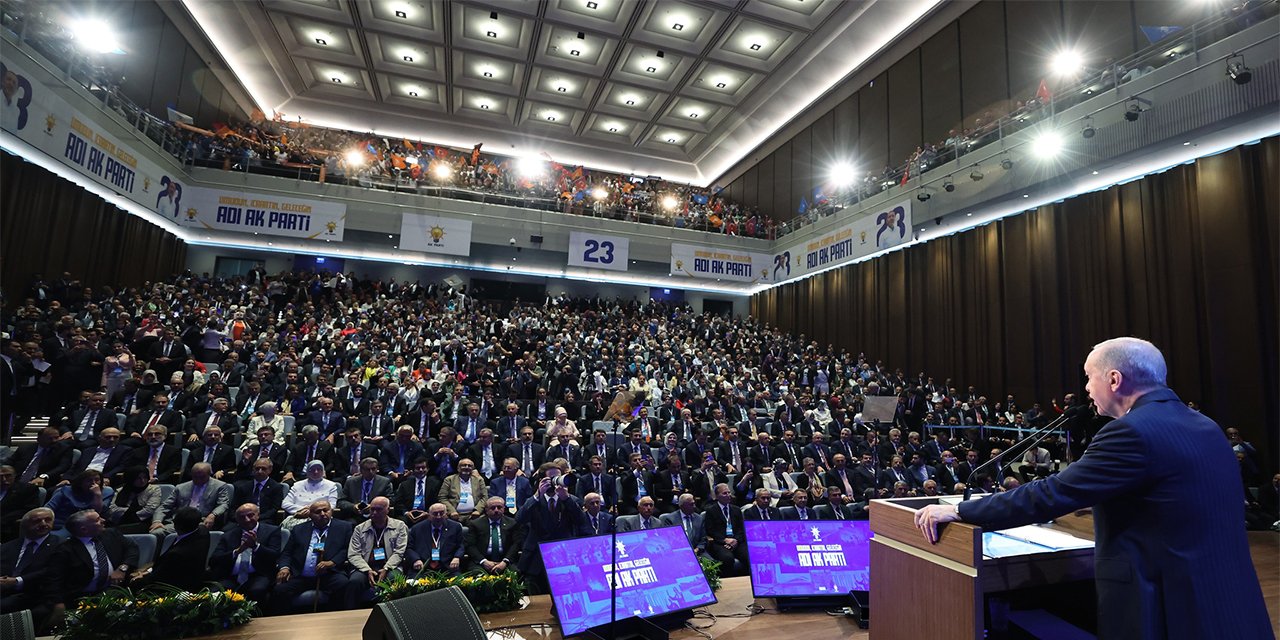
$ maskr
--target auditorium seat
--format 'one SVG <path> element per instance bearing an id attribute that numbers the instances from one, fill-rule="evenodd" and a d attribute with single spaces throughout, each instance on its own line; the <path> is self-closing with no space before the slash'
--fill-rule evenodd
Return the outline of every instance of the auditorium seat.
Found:
<path id="1" fill-rule="evenodd" d="M 122 413 L 116 413 L 116 425 L 119 430 L 123 432 L 125 431 L 125 428 L 127 419 L 127 415 Z"/>
<path id="2" fill-rule="evenodd" d="M 0 615 L 0 636 L 8 640 L 32 640 L 36 637 L 33 623 L 32 612 L 29 608 L 14 612 Z"/>
<path id="3" fill-rule="evenodd" d="M 156 555 L 156 548 L 157 540 L 155 536 L 149 533 L 142 534 L 125 534 L 125 538 L 134 542 L 138 549 L 138 566 L 142 567 L 154 562 Z M 176 534 L 169 534 L 172 535 L 176 537 Z"/>

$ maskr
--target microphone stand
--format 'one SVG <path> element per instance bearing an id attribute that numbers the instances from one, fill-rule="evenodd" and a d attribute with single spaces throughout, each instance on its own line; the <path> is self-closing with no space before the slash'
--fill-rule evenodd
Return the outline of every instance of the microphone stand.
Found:
<path id="1" fill-rule="evenodd" d="M 1010 449 L 1016 449 L 1037 437 L 1042 439 L 1068 418 L 1065 414 L 1042 427 L 1013 445 Z M 976 476 L 977 472 L 1000 460 L 1002 456 L 997 456 L 992 458 L 970 471 L 965 481 L 965 488 L 963 496 L 964 501 L 970 500 L 972 496 L 972 479 Z M 1037 445 L 1041 440 L 1036 440 Z"/>
<path id="2" fill-rule="evenodd" d="M 1022 453 L 1023 457 L 1027 451 L 1034 451 L 1045 438 L 1052 433 L 1052 430 L 1047 430 L 1035 440 L 1027 450 Z M 1011 470 L 1012 465 L 1017 462 L 1017 457 L 1002 466 L 1003 470 L 1007 471 Z"/>

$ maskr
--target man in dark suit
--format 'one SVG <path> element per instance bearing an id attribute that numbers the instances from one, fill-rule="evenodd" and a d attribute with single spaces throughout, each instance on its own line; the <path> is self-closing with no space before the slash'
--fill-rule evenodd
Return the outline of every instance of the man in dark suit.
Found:
<path id="1" fill-rule="evenodd" d="M 740 473 L 749 459 L 748 443 L 740 439 L 740 432 L 738 427 L 729 427 L 726 439 L 720 443 L 717 459 L 720 466 L 728 473 Z"/>
<path id="2" fill-rule="evenodd" d="M 582 448 L 588 465 L 592 456 L 600 456 L 606 470 L 615 469 L 618 463 L 615 448 L 607 444 L 607 434 L 603 431 L 594 431 L 592 434 L 592 442 Z"/>
<path id="3" fill-rule="evenodd" d="M 228 436 L 239 432 L 241 427 L 239 417 L 232 413 L 227 398 L 217 397 L 210 404 L 210 411 L 187 420 L 185 427 L 188 443 L 201 439 L 204 430 L 211 426 L 217 426 Z"/>
<path id="4" fill-rule="evenodd" d="M 528 478 L 518 473 L 519 469 L 517 459 L 509 457 L 503 461 L 502 472 L 491 481 L 488 488 L 488 496 L 502 498 L 508 513 L 512 515 L 516 514 L 519 507 L 525 504 L 529 498 L 533 496 L 533 488 Z"/>
<path id="5" fill-rule="evenodd" d="M 378 462 L 376 458 L 367 458 L 361 461 L 359 475 L 350 477 L 344 482 L 338 503 L 338 517 L 358 523 L 367 519 L 367 509 L 370 502 L 377 497 L 391 498 L 391 482 L 389 478 L 378 474 Z"/>
<path id="6" fill-rule="evenodd" d="M 317 402 L 317 409 L 307 414 L 303 419 L 304 424 L 316 425 L 320 429 L 321 437 L 332 442 L 336 441 L 338 434 L 342 434 L 347 426 L 345 418 L 340 411 L 335 409 L 333 398 L 321 397 Z"/>
<path id="7" fill-rule="evenodd" d="M 237 466 L 237 453 L 235 449 L 223 443 L 223 432 L 219 426 L 210 426 L 205 429 L 200 442 L 187 447 L 190 451 L 186 467 L 183 471 L 183 480 L 189 480 L 192 467 L 197 463 L 204 462 L 209 463 L 213 470 L 213 477 L 220 480 L 229 481 L 234 480 L 234 471 Z"/>
<path id="8" fill-rule="evenodd" d="M 911 475 L 904 464 L 901 456 L 895 455 L 890 458 L 890 467 L 881 471 L 878 477 L 877 488 L 882 492 L 892 493 L 895 483 L 900 482 L 905 482 L 911 489 L 916 486 L 912 479 Z"/>
<path id="9" fill-rule="evenodd" d="M 138 565 L 139 551 L 136 545 L 115 529 L 104 529 L 105 522 L 95 510 L 83 510 L 67 518 L 66 529 L 72 536 L 58 546 L 50 563 L 55 568 L 50 574 L 49 594 L 52 603 L 72 608 L 81 596 L 100 594 L 109 587 L 122 585 L 127 581 L 130 570 Z"/>
<path id="10" fill-rule="evenodd" d="M 342 446 L 332 450 L 330 465 L 330 478 L 341 483 L 350 477 L 359 474 L 361 461 L 371 457 L 377 459 L 379 452 L 374 446 L 363 442 L 363 436 L 357 424 L 347 428 Z"/>
<path id="11" fill-rule="evenodd" d="M 380 445 L 394 438 L 396 431 L 396 425 L 393 417 L 387 414 L 385 402 L 379 400 L 375 400 L 370 403 L 368 415 L 363 415 L 358 418 L 357 422 L 367 442 L 371 444 Z"/>
<path id="12" fill-rule="evenodd" d="M 570 467 L 574 470 L 578 470 L 582 469 L 584 460 L 582 450 L 577 444 L 572 441 L 572 437 L 566 434 L 561 434 L 558 438 L 557 442 L 546 449 L 545 454 L 545 460 L 550 461 L 562 458 L 568 461 Z"/>
<path id="13" fill-rule="evenodd" d="M 957 483 L 964 483 L 964 477 L 962 476 L 954 454 L 951 449 L 944 449 L 940 455 L 940 462 L 935 468 L 935 477 L 942 493 L 951 493 Z"/>
<path id="14" fill-rule="evenodd" d="M 129 434 L 143 434 L 148 427 L 155 425 L 165 426 L 172 433 L 180 427 L 180 413 L 170 407 L 170 396 L 161 392 L 153 396 L 149 407 L 129 417 L 126 423 L 126 428 Z"/>
<path id="15" fill-rule="evenodd" d="M 455 420 L 453 425 L 456 431 L 465 440 L 469 443 L 473 443 L 479 436 L 481 430 L 487 428 L 491 429 L 493 425 L 485 416 L 481 415 L 479 404 L 474 402 L 467 405 L 467 411 L 465 415 L 460 416 Z"/>
<path id="16" fill-rule="evenodd" d="M 396 484 L 412 472 L 414 463 L 417 459 L 425 457 L 426 453 L 424 445 L 414 440 L 414 434 L 412 428 L 407 425 L 401 425 L 393 437 L 380 445 L 381 467 Z"/>
<path id="17" fill-rule="evenodd" d="M 70 434 L 69 441 L 77 448 L 83 449 L 94 446 L 96 442 L 96 437 L 104 428 L 117 426 L 117 420 L 115 412 L 105 406 L 106 400 L 106 394 L 101 392 L 92 394 L 86 407 L 73 409 L 63 423 L 61 430 L 63 434 Z"/>
<path id="18" fill-rule="evenodd" d="M 121 436 L 120 431 L 114 427 L 108 427 L 100 432 L 95 446 L 84 449 L 65 475 L 69 478 L 74 478 L 81 472 L 91 468 L 100 472 L 105 479 L 112 481 L 117 475 L 123 471 L 127 462 L 134 452 L 132 448 L 119 444 Z"/>
<path id="19" fill-rule="evenodd" d="M 180 449 L 174 445 L 166 444 L 167 430 L 163 425 L 157 425 L 147 428 L 144 434 L 144 446 L 136 448 L 128 466 L 139 465 L 147 467 L 153 481 L 163 484 L 176 484 L 182 471 Z"/>
<path id="20" fill-rule="evenodd" d="M 254 460 L 252 467 L 249 471 L 249 477 L 236 481 L 233 486 L 233 498 L 232 505 L 244 505 L 249 504 L 258 507 L 259 511 L 254 517 L 256 521 L 274 525 L 278 524 L 280 510 L 287 487 L 273 478 L 273 464 L 269 458 L 259 458 Z"/>
<path id="21" fill-rule="evenodd" d="M 546 459 L 543 445 L 534 441 L 534 431 L 532 427 L 526 426 L 520 430 L 520 441 L 508 447 L 508 455 L 517 459 L 520 470 L 524 472 L 526 477 L 532 477 L 534 471 L 540 467 Z"/>
<path id="22" fill-rule="evenodd" d="M 627 467 L 633 453 L 637 453 L 644 457 L 652 457 L 652 452 L 650 446 L 646 444 L 639 431 L 631 431 L 629 434 L 629 441 L 621 445 L 617 453 L 619 467 Z"/>
<path id="23" fill-rule="evenodd" d="M 688 469 L 692 470 L 701 468 L 703 462 L 709 454 L 713 459 L 716 452 L 716 446 L 709 441 L 709 434 L 704 430 L 699 430 L 695 436 L 694 440 L 687 445 L 684 450 L 684 466 Z"/>
<path id="24" fill-rule="evenodd" d="M 400 418 L 400 425 L 407 425 L 413 428 L 415 437 L 418 441 L 423 442 L 430 438 L 439 438 L 439 432 L 445 421 L 438 410 L 435 402 L 428 394 L 424 393 L 417 408 L 407 413 Z"/>
<path id="25" fill-rule="evenodd" d="M 7 542 L 15 539 L 20 535 L 19 525 L 22 519 L 27 512 L 40 506 L 39 492 L 37 487 L 29 483 L 16 483 L 16 473 L 11 465 L 0 466 L 0 542 Z"/>
<path id="26" fill-rule="evenodd" d="M 662 515 L 659 520 L 665 525 L 672 526 L 681 526 L 695 554 L 700 555 L 705 552 L 707 542 L 705 528 L 704 516 L 697 511 L 697 503 L 693 495 L 686 493 L 679 496 L 679 506 L 677 511 Z"/>
<path id="27" fill-rule="evenodd" d="M 238 394 L 233 410 L 236 415 L 240 417 L 242 423 L 247 424 L 252 416 L 258 414 L 260 405 L 271 400 L 270 396 L 262 390 L 261 383 L 255 380 L 247 383 L 246 388 Z"/>
<path id="28" fill-rule="evenodd" d="M 487 483 L 499 473 L 504 457 L 505 448 L 501 442 L 495 440 L 493 431 L 487 427 L 481 430 L 475 442 L 468 447 L 466 457 L 472 460 L 477 471 Z"/>
<path id="29" fill-rule="evenodd" d="M 916 523 L 930 542 L 937 541 L 937 524 L 959 520 L 994 530 L 1043 521 L 1092 505 L 1095 529 L 1095 571 L 1098 601 L 1098 635 L 1105 638 L 1210 637 L 1268 638 L 1274 636 L 1244 532 L 1244 501 L 1241 497 L 1239 465 L 1220 427 L 1207 417 L 1187 407 L 1165 383 L 1167 367 L 1162 354 L 1152 343 L 1135 338 L 1117 338 L 1098 344 L 1085 360 L 1086 390 L 1101 415 L 1117 418 L 1100 428 L 1081 458 L 1058 473 L 1007 492 L 953 505 L 933 505 L 916 512 Z"/>
<path id="30" fill-rule="evenodd" d="M 815 510 L 808 506 L 808 492 L 804 491 L 795 491 L 792 496 L 793 506 L 781 507 L 779 511 L 784 520 L 813 520 L 818 519 Z"/>
<path id="31" fill-rule="evenodd" d="M 465 540 L 463 526 L 448 517 L 446 506 L 438 502 L 429 506 L 427 518 L 410 529 L 406 558 L 408 568 L 417 574 L 427 570 L 450 573 L 455 575 L 460 572 L 465 551 Z"/>
<path id="32" fill-rule="evenodd" d="M 294 527 L 286 538 L 280 553 L 275 589 L 271 599 L 271 609 L 278 613 L 287 613 L 293 609 L 293 600 L 307 590 L 318 589 L 329 596 L 332 607 L 336 601 L 341 608 L 350 608 L 344 597 L 349 584 L 347 555 L 353 527 L 350 523 L 332 518 L 332 508 L 327 500 L 317 500 L 307 507 L 309 520 Z"/>
<path id="33" fill-rule="evenodd" d="M 285 445 L 274 442 L 275 432 L 270 426 L 262 426 L 257 433 L 257 443 L 246 449 L 244 453 L 239 454 L 236 476 L 242 478 L 251 474 L 251 467 L 258 459 L 267 459 L 272 463 L 273 477 L 277 480 L 282 479 L 286 470 L 289 452 Z"/>
<path id="34" fill-rule="evenodd" d="M 689 484 L 690 492 L 697 502 L 699 509 L 708 505 L 714 500 L 714 485 L 727 482 L 727 477 L 715 459 L 705 460 L 697 470 L 689 470 Z"/>
<path id="35" fill-rule="evenodd" d="M 575 532 L 575 537 L 582 537 L 608 534 L 613 531 L 615 524 L 615 516 L 603 510 L 604 499 L 598 494 L 589 491 L 583 498 L 584 512 Z"/>
<path id="36" fill-rule="evenodd" d="M 688 473 L 682 469 L 681 461 L 678 455 L 672 455 L 665 460 L 666 468 L 657 473 L 654 482 L 654 497 L 659 514 L 673 512 L 676 508 L 678 497 L 689 490 L 690 479 Z"/>
<path id="37" fill-rule="evenodd" d="M 506 413 L 498 419 L 495 428 L 496 439 L 510 445 L 518 441 L 520 432 L 527 425 L 527 419 L 519 414 L 519 405 L 513 401 L 506 404 Z"/>
<path id="38" fill-rule="evenodd" d="M 154 343 L 149 351 L 147 360 L 155 371 L 159 380 L 164 381 L 169 380 L 173 373 L 179 369 L 188 356 L 188 350 L 182 342 L 176 339 L 174 332 L 170 329 L 165 329 L 161 339 Z"/>
<path id="39" fill-rule="evenodd" d="M 623 515 L 634 515 L 637 511 L 638 499 L 645 496 L 654 496 L 656 490 L 654 473 L 647 465 L 652 464 L 652 458 L 643 458 L 641 453 L 630 453 L 630 468 L 621 475 L 622 493 L 619 503 L 618 514 Z"/>
<path id="40" fill-rule="evenodd" d="M 176 512 L 173 521 L 176 537 L 172 544 L 160 552 L 150 568 L 137 574 L 133 583 L 135 588 L 145 588 L 152 585 L 167 585 L 193 592 L 203 588 L 208 577 L 206 566 L 211 544 L 209 531 L 200 525 L 202 517 L 199 511 L 192 507 L 183 507 Z"/>
<path id="41" fill-rule="evenodd" d="M 209 562 L 211 579 L 221 582 L 223 588 L 238 592 L 259 603 L 265 603 L 275 576 L 285 534 L 277 526 L 260 521 L 260 509 L 255 504 L 242 504 L 235 512 L 235 524 L 225 530 Z"/>
<path id="42" fill-rule="evenodd" d="M 843 520 L 866 519 L 866 514 L 860 503 L 849 503 L 841 487 L 832 485 L 827 488 L 827 503 L 817 506 L 814 510 L 818 520 Z"/>
<path id="43" fill-rule="evenodd" d="M 526 580 L 532 592 L 545 592 L 547 588 L 546 578 L 539 547 L 540 543 L 573 537 L 582 527 L 583 512 L 561 480 L 543 475 L 534 496 L 521 507 L 517 515 L 517 526 L 528 526 L 524 547 L 519 557 L 517 569 Z M 545 474 L 550 463 L 546 463 L 540 473 Z"/>
<path id="44" fill-rule="evenodd" d="M 331 465 L 334 458 L 334 444 L 320 438 L 319 426 L 313 425 L 307 425 L 302 428 L 302 437 L 291 451 L 289 461 L 283 481 L 287 482 L 297 479 L 302 479 L 306 477 L 305 465 L 314 460 L 318 460 L 325 464 L 327 468 L 332 469 Z"/>
<path id="45" fill-rule="evenodd" d="M 37 442 L 19 446 L 11 464 L 15 470 L 19 484 L 29 483 L 38 486 L 46 486 L 50 491 L 66 476 L 71 464 L 70 445 L 66 442 L 59 441 L 58 429 L 54 427 L 46 427 L 37 434 Z"/>
<path id="46" fill-rule="evenodd" d="M 776 456 L 778 450 L 776 445 L 772 442 L 772 438 L 768 432 L 764 431 L 760 431 L 757 435 L 756 445 L 750 448 L 748 456 L 749 462 L 757 468 L 771 467 L 773 458 L 768 456 L 772 455 Z M 741 474 L 746 470 L 739 470 L 738 473 Z"/>
<path id="47" fill-rule="evenodd" d="M 399 516 L 410 528 L 428 517 L 427 508 L 437 501 L 442 482 L 436 475 L 430 473 L 430 461 L 423 455 L 413 461 L 412 472 L 401 481 L 392 500 L 392 513 Z"/>
<path id="48" fill-rule="evenodd" d="M 51 573 L 58 568 L 50 563 L 60 539 L 50 535 L 54 520 L 53 511 L 38 506 L 21 515 L 21 536 L 0 546 L 0 609 L 6 613 L 29 609 L 33 609 L 33 617 L 39 626 L 48 616 L 49 612 L 47 590 Z"/>
<path id="49" fill-rule="evenodd" d="M 824 441 L 824 435 L 820 432 L 814 432 L 810 438 L 810 443 L 802 448 L 801 453 L 801 459 L 806 458 L 812 458 L 818 466 L 820 470 L 824 471 L 832 467 L 831 458 L 831 449 Z"/>
<path id="50" fill-rule="evenodd" d="M 779 509 L 770 505 L 772 498 L 772 492 L 767 488 L 756 489 L 754 503 L 743 510 L 743 516 L 744 520 L 768 520 L 773 521 L 782 520 L 783 518 Z"/>
<path id="51" fill-rule="evenodd" d="M 720 484 L 715 487 L 715 500 L 704 512 L 704 523 L 708 539 L 707 552 L 712 558 L 721 563 L 726 575 L 745 575 L 749 568 L 745 541 L 742 510 L 732 503 L 733 494 L 728 484 Z"/>
<path id="52" fill-rule="evenodd" d="M 604 461 L 601 457 L 592 455 L 587 465 L 587 473 L 578 476 L 575 495 L 584 500 L 586 495 L 593 492 L 602 496 L 605 510 L 611 510 L 618 500 L 616 478 L 606 472 Z"/>
<path id="53" fill-rule="evenodd" d="M 498 574 L 516 565 L 519 554 L 523 544 L 524 528 L 516 526 L 515 519 L 506 515 L 506 504 L 503 498 L 491 497 L 486 500 L 484 507 L 485 517 L 473 519 L 466 527 L 466 554 L 473 566 L 492 574 Z"/>

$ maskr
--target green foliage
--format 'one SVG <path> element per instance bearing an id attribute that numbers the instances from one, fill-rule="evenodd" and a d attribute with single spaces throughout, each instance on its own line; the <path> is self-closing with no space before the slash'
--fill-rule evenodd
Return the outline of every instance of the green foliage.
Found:
<path id="1" fill-rule="evenodd" d="M 454 576 L 438 572 L 426 572 L 417 577 L 406 577 L 397 571 L 375 585 L 378 600 L 384 602 L 454 586 L 459 588 L 478 613 L 484 613 L 517 610 L 526 591 L 524 583 L 514 571 L 509 570 L 499 574 L 490 574 L 480 571 Z"/>
<path id="2" fill-rule="evenodd" d="M 703 555 L 699 557 L 700 565 L 710 587 L 713 592 L 718 591 L 721 587 L 720 570 L 722 563 L 713 559 L 708 556 Z"/>
<path id="3" fill-rule="evenodd" d="M 257 604 L 238 593 L 228 590 L 206 589 L 193 593 L 170 587 L 156 586 L 139 593 L 123 588 L 113 588 L 99 595 L 82 598 L 74 610 L 67 612 L 66 629 L 60 637 L 67 640 L 104 639 L 119 640 L 175 638 L 210 634 L 244 624 L 258 614 Z"/>

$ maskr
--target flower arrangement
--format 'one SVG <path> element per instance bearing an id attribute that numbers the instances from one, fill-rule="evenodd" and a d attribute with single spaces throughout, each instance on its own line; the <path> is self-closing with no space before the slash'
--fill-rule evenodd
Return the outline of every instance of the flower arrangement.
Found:
<path id="1" fill-rule="evenodd" d="M 721 588 L 720 570 L 722 563 L 711 558 L 705 555 L 698 556 L 701 568 L 713 593 Z"/>
<path id="2" fill-rule="evenodd" d="M 407 577 L 397 571 L 375 585 L 378 600 L 384 602 L 454 586 L 459 588 L 478 613 L 509 611 L 518 609 L 526 590 L 524 583 L 514 571 L 509 570 L 499 574 L 490 574 L 478 571 L 454 576 L 439 572 L 426 572 L 417 577 Z"/>
<path id="3" fill-rule="evenodd" d="M 74 610 L 68 611 L 65 630 L 60 637 L 67 640 L 96 639 L 130 639 L 175 638 L 209 634 L 245 624 L 258 613 L 257 603 L 231 590 L 206 589 L 193 593 L 170 587 L 154 586 L 137 593 L 125 588 L 113 588 L 102 594 L 81 599 Z"/>

